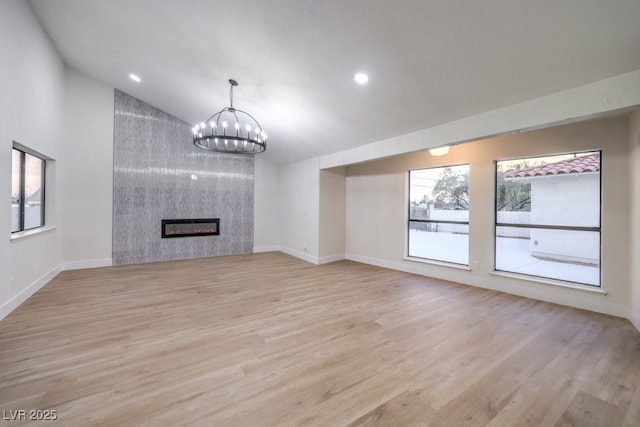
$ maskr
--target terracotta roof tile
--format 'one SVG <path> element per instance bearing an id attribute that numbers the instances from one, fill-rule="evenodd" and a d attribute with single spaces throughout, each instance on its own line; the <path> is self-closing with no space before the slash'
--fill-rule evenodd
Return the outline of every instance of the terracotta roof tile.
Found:
<path id="1" fill-rule="evenodd" d="M 523 178 L 532 177 L 563 175 L 583 173 L 591 173 L 600 171 L 600 153 L 599 152 L 588 155 L 577 157 L 561 161 L 540 166 L 531 167 L 515 171 L 508 172 L 504 175 L 505 179 Z"/>

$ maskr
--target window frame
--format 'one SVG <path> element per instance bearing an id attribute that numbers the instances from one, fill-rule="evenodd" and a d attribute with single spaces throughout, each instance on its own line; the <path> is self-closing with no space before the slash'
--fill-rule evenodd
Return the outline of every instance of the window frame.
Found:
<path id="1" fill-rule="evenodd" d="M 17 230 L 11 230 L 12 239 L 25 233 L 29 233 L 46 228 L 46 222 L 46 181 L 47 162 L 53 159 L 14 141 L 12 147 L 12 155 L 14 150 L 20 153 L 20 179 L 18 194 L 18 209 L 19 213 L 18 226 Z M 40 225 L 33 227 L 25 228 L 26 184 L 26 155 L 31 155 L 41 161 L 41 179 L 40 183 L 41 187 L 41 198 Z M 12 166 L 12 175 L 13 173 L 13 164 Z"/>
<path id="2" fill-rule="evenodd" d="M 467 264 L 453 261 L 422 257 L 410 254 L 410 238 L 411 222 L 437 224 L 465 225 L 469 231 L 467 235 L 470 236 L 469 220 L 465 221 L 446 220 L 414 219 L 411 218 L 411 179 L 412 172 L 424 170 L 453 168 L 463 166 L 467 167 L 467 172 L 470 177 L 470 163 L 447 164 L 442 166 L 430 166 L 411 169 L 407 170 L 407 180 L 408 184 L 407 203 L 406 241 L 406 259 L 437 264 L 446 265 L 459 268 L 468 268 L 470 264 L 469 261 L 469 252 L 470 248 L 467 244 Z M 466 209 L 470 212 L 470 208 Z"/>
<path id="3" fill-rule="evenodd" d="M 521 276 L 535 280 L 540 280 L 546 283 L 558 282 L 558 284 L 566 284 L 572 286 L 577 285 L 595 289 L 602 289 L 602 211 L 603 207 L 602 190 L 603 153 L 601 149 L 574 151 L 539 155 L 521 156 L 510 158 L 497 159 L 493 161 L 494 183 L 493 188 L 494 192 L 493 209 L 494 213 L 493 240 L 493 260 L 494 272 L 500 274 L 506 273 L 510 275 Z M 574 155 L 599 152 L 600 163 L 599 168 L 598 192 L 599 190 L 598 226 L 574 226 L 512 223 L 498 222 L 498 163 L 503 161 L 524 160 L 566 155 Z M 498 235 L 497 231 L 498 227 L 505 227 L 535 229 L 592 232 L 597 232 L 599 245 L 598 248 L 599 260 L 598 269 L 598 283 L 597 285 L 553 277 L 522 273 L 506 270 L 497 269 L 497 241 Z"/>

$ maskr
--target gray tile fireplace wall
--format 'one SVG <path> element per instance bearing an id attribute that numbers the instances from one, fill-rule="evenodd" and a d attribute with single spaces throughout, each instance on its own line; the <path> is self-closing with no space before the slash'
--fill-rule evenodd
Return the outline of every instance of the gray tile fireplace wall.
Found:
<path id="1" fill-rule="evenodd" d="M 217 256 L 253 252 L 254 164 L 253 156 L 235 155 L 208 152 L 195 147 L 192 142 L 191 125 L 151 106 L 123 92 L 115 90 L 114 148 L 113 234 L 112 255 L 114 265 Z M 212 236 L 196 236 L 166 239 L 161 238 L 161 219 L 191 219 L 196 218 L 220 218 L 220 234 Z"/>

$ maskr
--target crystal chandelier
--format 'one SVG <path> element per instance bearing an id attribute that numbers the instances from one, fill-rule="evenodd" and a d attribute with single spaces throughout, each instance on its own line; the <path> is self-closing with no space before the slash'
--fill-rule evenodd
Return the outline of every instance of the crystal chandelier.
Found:
<path id="1" fill-rule="evenodd" d="M 224 108 L 212 116 L 205 122 L 200 123 L 192 128 L 194 145 L 205 150 L 228 153 L 247 154 L 259 153 L 265 151 L 267 136 L 263 129 L 256 119 L 248 113 L 233 107 L 233 88 L 239 84 L 235 79 L 229 79 L 230 87 L 230 106 Z"/>

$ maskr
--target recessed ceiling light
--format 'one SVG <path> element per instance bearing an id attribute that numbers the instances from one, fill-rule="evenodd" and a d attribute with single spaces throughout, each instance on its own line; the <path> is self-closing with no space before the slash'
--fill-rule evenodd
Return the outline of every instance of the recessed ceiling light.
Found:
<path id="1" fill-rule="evenodd" d="M 138 83 L 141 82 L 141 78 L 135 74 L 131 73 L 133 74 L 129 74 L 130 79 Z"/>
<path id="2" fill-rule="evenodd" d="M 368 77 L 366 74 L 362 73 L 359 73 L 355 74 L 354 78 L 357 83 L 363 85 L 367 83 L 368 81 Z"/>

